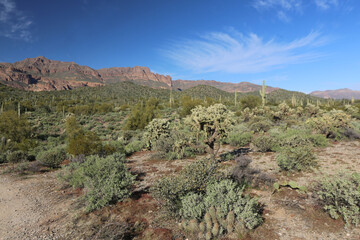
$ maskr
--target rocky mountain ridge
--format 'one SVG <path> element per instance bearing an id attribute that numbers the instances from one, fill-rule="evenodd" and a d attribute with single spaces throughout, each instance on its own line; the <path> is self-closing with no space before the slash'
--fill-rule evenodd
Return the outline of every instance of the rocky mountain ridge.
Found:
<path id="1" fill-rule="evenodd" d="M 261 86 L 249 82 L 231 83 L 220 82 L 212 80 L 172 80 L 171 76 L 151 72 L 148 67 L 134 66 L 136 67 L 119 67 L 105 68 L 96 70 L 90 67 L 80 65 L 74 62 L 65 62 L 48 59 L 42 56 L 34 58 L 27 58 L 24 60 L 13 63 L 0 63 L 0 83 L 10 86 L 26 90 L 37 91 L 64 90 L 69 90 L 74 88 L 87 86 L 92 87 L 124 81 L 132 81 L 139 84 L 149 86 L 155 88 L 171 88 L 179 90 L 183 90 L 200 85 L 209 85 L 228 92 L 250 92 L 260 90 Z M 267 87 L 266 91 L 269 93 L 280 88 Z"/>

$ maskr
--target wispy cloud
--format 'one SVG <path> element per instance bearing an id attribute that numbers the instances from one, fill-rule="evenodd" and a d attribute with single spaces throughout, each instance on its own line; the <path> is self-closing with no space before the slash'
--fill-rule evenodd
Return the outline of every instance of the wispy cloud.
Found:
<path id="1" fill-rule="evenodd" d="M 29 41 L 32 39 L 32 35 L 29 29 L 33 22 L 26 16 L 25 16 L 23 12 L 18 9 L 14 0 L 0 0 L 0 36 L 3 36 L 14 39 L 20 39 L 25 41 Z"/>
<path id="2" fill-rule="evenodd" d="M 275 11 L 277 13 L 277 17 L 281 20 L 285 22 L 290 22 L 291 18 L 288 13 L 291 12 L 301 12 L 302 10 L 302 1 L 300 0 L 254 0 L 253 3 L 253 7 L 257 9 L 258 11 L 269 10 Z"/>
<path id="3" fill-rule="evenodd" d="M 233 30 L 232 33 L 214 32 L 206 34 L 195 40 L 186 40 L 175 42 L 165 50 L 163 50 L 164 55 L 169 58 L 177 64 L 184 68 L 189 69 L 197 73 L 216 72 L 239 73 L 251 73 L 262 72 L 285 66 L 285 65 L 313 61 L 325 55 L 313 50 L 326 42 L 325 38 L 318 32 L 312 32 L 301 38 L 288 42 L 277 42 L 273 39 L 264 42 L 258 35 L 252 33 L 247 36 Z"/>
<path id="4" fill-rule="evenodd" d="M 317 7 L 323 10 L 327 10 L 328 9 L 331 7 L 337 7 L 339 3 L 338 4 L 338 0 L 315 0 L 315 3 Z"/>

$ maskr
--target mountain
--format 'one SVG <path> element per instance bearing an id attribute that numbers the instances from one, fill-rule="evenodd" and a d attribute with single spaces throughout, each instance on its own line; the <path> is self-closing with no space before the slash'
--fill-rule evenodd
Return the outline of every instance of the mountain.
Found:
<path id="1" fill-rule="evenodd" d="M 105 84 L 126 81 L 131 81 L 145 85 L 158 88 L 167 88 L 171 86 L 172 80 L 170 76 L 164 76 L 156 73 L 152 73 L 148 67 L 122 67 L 106 68 L 98 70 L 93 69 L 87 66 L 82 66 L 72 62 L 66 62 L 51 60 L 41 56 L 34 58 L 28 58 L 22 61 L 12 63 L 0 63 L 0 83 L 10 86 L 26 90 L 37 91 L 62 90 L 67 90 L 79 87 L 88 86 L 101 86 Z"/>
<path id="2" fill-rule="evenodd" d="M 181 90 L 183 90 L 194 87 L 200 85 L 206 85 L 214 87 L 227 92 L 235 92 L 233 91 L 242 92 L 250 92 L 259 91 L 262 87 L 262 86 L 247 82 L 233 83 L 224 82 L 220 82 L 212 80 L 177 80 L 173 81 L 173 88 Z M 267 86 L 266 88 L 266 92 L 269 93 L 273 91 L 280 89 Z"/>
<path id="3" fill-rule="evenodd" d="M 333 90 L 319 91 L 315 91 L 310 93 L 310 95 L 319 97 L 324 98 L 343 99 L 352 99 L 352 98 L 356 99 L 360 99 L 360 91 L 353 90 L 345 88 L 343 89 Z"/>
<path id="4" fill-rule="evenodd" d="M 99 69 L 98 71 L 106 83 L 114 83 L 122 81 L 147 81 L 151 81 L 165 84 L 164 87 L 170 87 L 172 84 L 172 78 L 168 75 L 166 76 L 155 73 L 152 73 L 148 67 L 143 67 L 137 66 L 135 67 L 119 67 L 107 68 Z"/>
<path id="5" fill-rule="evenodd" d="M 57 90 L 70 89 L 83 86 L 99 86 L 105 83 L 97 71 L 87 66 L 81 66 L 73 62 L 65 62 L 50 60 L 44 57 L 37 57 L 35 58 L 28 58 L 22 61 L 16 62 L 12 64 L 10 63 L 0 63 L 0 82 L 17 88 L 36 91 L 49 90 Z"/>
<path id="6" fill-rule="evenodd" d="M 65 62 L 53 60 L 40 56 L 35 58 L 30 58 L 14 63 L 0 63 L 0 83 L 21 89 L 35 91 L 66 90 L 86 86 L 94 87 L 121 82 L 128 81 L 154 88 L 168 89 L 171 88 L 179 90 L 185 90 L 200 85 L 208 85 L 227 92 L 251 92 L 260 90 L 262 86 L 247 82 L 235 83 L 229 83 L 206 80 L 179 80 L 173 81 L 169 75 L 163 75 L 151 72 L 148 67 L 134 66 L 136 67 L 119 67 L 105 68 L 96 70 L 86 66 L 82 66 L 73 62 Z M 269 93 L 280 88 L 267 87 L 265 92 Z"/>

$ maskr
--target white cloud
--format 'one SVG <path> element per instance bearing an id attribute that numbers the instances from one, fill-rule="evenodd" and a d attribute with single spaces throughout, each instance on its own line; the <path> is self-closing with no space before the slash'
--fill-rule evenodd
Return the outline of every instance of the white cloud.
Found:
<path id="1" fill-rule="evenodd" d="M 336 7 L 338 6 L 338 0 L 315 0 L 315 5 L 316 3 L 317 7 L 323 10 L 326 10 L 333 6 Z"/>
<path id="2" fill-rule="evenodd" d="M 0 0 L 0 36 L 3 36 L 14 39 L 21 39 L 25 41 L 29 41 L 33 38 L 29 29 L 33 22 L 19 10 L 17 9 L 16 4 L 14 0 Z"/>
<path id="3" fill-rule="evenodd" d="M 253 3 L 253 7 L 257 9 L 258 11 L 269 10 L 273 10 L 277 13 L 277 17 L 281 20 L 285 22 L 289 22 L 291 19 L 289 15 L 288 16 L 288 12 L 301 12 L 302 10 L 302 1 L 300 0 L 254 0 Z"/>
<path id="4" fill-rule="evenodd" d="M 267 71 L 287 65 L 313 61 L 324 55 L 314 51 L 313 49 L 325 43 L 325 39 L 317 32 L 310 32 L 307 36 L 288 42 L 277 42 L 274 40 L 264 41 L 257 35 L 252 33 L 247 36 L 232 30 L 232 34 L 219 32 L 215 32 L 206 34 L 195 40 L 186 40 L 175 42 L 167 49 L 162 51 L 167 57 L 183 68 L 189 69 L 197 73 L 216 72 L 239 73 L 254 73 Z"/>

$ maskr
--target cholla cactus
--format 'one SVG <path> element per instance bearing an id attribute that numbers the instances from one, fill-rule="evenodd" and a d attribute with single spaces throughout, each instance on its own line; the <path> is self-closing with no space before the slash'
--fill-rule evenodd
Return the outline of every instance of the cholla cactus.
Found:
<path id="1" fill-rule="evenodd" d="M 230 211 L 228 214 L 226 221 L 227 225 L 226 228 L 228 233 L 232 233 L 234 230 L 235 219 L 235 215 L 233 211 Z"/>
<path id="2" fill-rule="evenodd" d="M 215 222 L 212 229 L 211 233 L 212 233 L 214 237 L 218 236 L 219 234 L 220 227 L 218 222 Z"/>
<path id="3" fill-rule="evenodd" d="M 170 132 L 170 121 L 167 119 L 153 119 L 145 128 L 144 138 L 147 143 L 147 147 L 150 149 L 152 148 L 156 141 L 157 140 L 162 136 L 168 136 Z"/>
<path id="4" fill-rule="evenodd" d="M 231 127 L 235 122 L 234 113 L 228 110 L 225 105 L 221 104 L 215 104 L 207 108 L 202 106 L 198 106 L 191 110 L 192 114 L 187 117 L 185 121 L 188 125 L 189 124 L 196 133 L 204 138 L 204 142 L 209 148 L 211 153 L 215 159 L 219 147 L 215 151 L 215 143 L 220 143 L 221 140 L 226 137 Z"/>
<path id="5" fill-rule="evenodd" d="M 209 232 L 212 228 L 212 221 L 211 216 L 209 212 L 207 212 L 204 217 L 205 222 L 206 226 L 206 228 Z"/>

